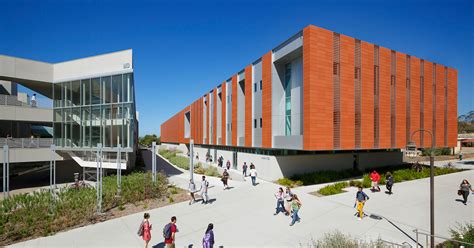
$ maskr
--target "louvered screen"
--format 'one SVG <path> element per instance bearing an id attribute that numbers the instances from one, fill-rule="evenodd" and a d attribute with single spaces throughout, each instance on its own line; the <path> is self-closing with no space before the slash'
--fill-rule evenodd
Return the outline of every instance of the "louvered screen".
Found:
<path id="1" fill-rule="evenodd" d="M 396 103 L 395 105 L 396 97 L 396 52 L 392 50 L 391 53 L 391 80 L 390 101 L 390 107 L 391 111 L 390 115 L 391 125 L 391 147 L 394 148 L 396 147 Z"/>
<path id="2" fill-rule="evenodd" d="M 406 57 L 406 107 L 406 142 L 410 141 L 411 123 L 411 68 L 411 58 L 408 54 Z"/>
<path id="3" fill-rule="evenodd" d="M 420 129 L 424 129 L 424 60 L 421 60 L 420 63 Z M 420 132 L 420 147 L 424 147 L 424 137 L 423 132 Z"/>
<path id="4" fill-rule="evenodd" d="M 374 148 L 379 148 L 379 136 L 380 138 L 379 130 L 380 132 L 379 123 L 379 48 L 378 46 L 374 46 Z"/>
<path id="5" fill-rule="evenodd" d="M 361 145 L 361 45 L 360 40 L 355 40 L 355 67 L 354 72 L 355 82 L 354 80 L 355 92 L 355 149 L 359 149 Z"/>
<path id="6" fill-rule="evenodd" d="M 436 119 L 436 114 L 437 110 L 436 103 L 436 63 L 433 63 L 433 67 L 432 74 L 433 74 L 432 79 L 432 103 L 433 107 L 432 116 L 432 127 L 433 141 L 432 141 L 434 145 L 432 146 L 436 147 L 437 146 L 436 139 L 437 134 L 436 129 L 436 124 L 437 126 Z"/>
<path id="7" fill-rule="evenodd" d="M 334 66 L 333 73 L 333 102 L 334 106 L 333 115 L 333 139 L 334 149 L 340 149 L 340 35 L 334 32 L 333 37 L 333 68 Z"/>
<path id="8" fill-rule="evenodd" d="M 448 145 L 448 123 L 447 119 L 448 111 L 448 68 L 446 67 L 444 67 L 444 146 L 447 147 Z"/>

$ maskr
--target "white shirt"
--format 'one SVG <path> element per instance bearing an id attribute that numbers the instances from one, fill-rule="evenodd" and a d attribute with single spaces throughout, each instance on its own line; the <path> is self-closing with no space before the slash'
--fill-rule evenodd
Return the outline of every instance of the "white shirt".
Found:
<path id="1" fill-rule="evenodd" d="M 208 184 L 207 180 L 203 180 L 201 184 L 201 188 L 202 192 L 207 192 L 208 188 Z"/>
<path id="2" fill-rule="evenodd" d="M 251 169 L 250 172 L 250 176 L 252 177 L 256 177 L 257 176 L 257 172 L 256 169 Z"/>

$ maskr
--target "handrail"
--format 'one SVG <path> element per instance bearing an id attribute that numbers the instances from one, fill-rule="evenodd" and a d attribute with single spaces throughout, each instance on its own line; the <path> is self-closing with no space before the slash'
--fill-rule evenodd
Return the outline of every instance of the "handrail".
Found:
<path id="1" fill-rule="evenodd" d="M 43 148 L 50 147 L 53 143 L 53 139 L 51 138 L 0 138 L 0 145 L 5 145 L 5 144 L 9 146 L 9 148 Z"/>
<path id="2" fill-rule="evenodd" d="M 416 229 L 412 231 L 415 233 L 416 233 L 417 241 L 418 243 L 418 235 L 420 234 L 426 236 L 427 238 L 432 236 L 436 238 L 445 240 L 446 241 L 457 242 L 455 243 L 463 244 L 467 245 L 474 246 L 474 244 L 462 241 L 452 239 L 437 235 L 432 235 L 428 233 L 421 231 L 420 231 L 417 229 Z"/>

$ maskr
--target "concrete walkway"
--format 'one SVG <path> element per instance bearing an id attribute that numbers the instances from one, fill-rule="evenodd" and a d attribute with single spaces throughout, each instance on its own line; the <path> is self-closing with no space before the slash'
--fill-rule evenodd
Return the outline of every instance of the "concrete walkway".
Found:
<path id="1" fill-rule="evenodd" d="M 374 239 L 380 237 L 385 240 L 398 243 L 407 242 L 413 244 L 411 240 L 387 221 L 365 218 L 360 221 L 352 215 L 356 212 L 353 207 L 355 194 L 355 189 L 350 188 L 348 193 L 325 197 L 317 197 L 306 193 L 298 189 L 293 190 L 300 196 L 303 206 L 300 212 L 301 222 L 289 227 L 290 219 L 282 214 L 273 217 L 276 203 L 274 195 L 279 185 L 262 181 L 255 187 L 250 185 L 250 180 L 243 182 L 230 181 L 229 185 L 235 187 L 229 190 L 223 190 L 221 182 L 216 178 L 209 178 L 212 186 L 209 191 L 210 198 L 215 199 L 212 204 L 204 205 L 199 203 L 191 205 L 185 202 L 147 211 L 151 216 L 150 220 L 153 225 L 151 244 L 155 247 L 163 247 L 162 229 L 172 215 L 177 216 L 177 224 L 179 231 L 176 236 L 176 247 L 202 247 L 201 242 L 205 229 L 210 222 L 214 223 L 216 247 L 292 247 L 307 246 L 311 239 L 319 239 L 326 233 L 336 230 L 363 239 Z M 416 228 L 429 231 L 429 179 L 394 184 L 394 194 L 389 196 L 383 193 L 375 193 L 367 192 L 371 198 L 366 205 L 366 214 L 376 214 L 387 218 L 408 234 L 414 237 L 412 230 Z M 11 247 L 142 247 L 143 243 L 136 233 L 144 213 L 138 213 L 132 215 L 76 229 L 51 236 L 15 244 Z M 455 226 L 456 222 L 474 222 L 474 195 L 470 196 L 467 207 L 457 200 L 456 192 L 462 179 L 466 178 L 474 183 L 474 170 L 452 174 L 441 176 L 435 178 L 436 233 L 443 236 L 449 236 L 449 229 Z M 170 176 L 170 181 L 179 186 L 187 186 L 189 175 L 185 173 Z"/>

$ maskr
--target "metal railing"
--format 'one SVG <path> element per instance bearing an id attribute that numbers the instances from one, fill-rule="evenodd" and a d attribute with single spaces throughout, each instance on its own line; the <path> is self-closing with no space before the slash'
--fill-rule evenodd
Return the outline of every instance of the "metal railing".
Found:
<path id="1" fill-rule="evenodd" d="M 461 247 L 465 246 L 466 247 L 474 247 L 474 244 L 472 243 L 465 242 L 452 239 L 437 235 L 433 235 L 434 238 L 445 240 L 443 242 L 447 241 L 457 243 Z M 420 235 L 425 237 L 425 247 L 429 247 L 430 243 L 429 243 L 431 235 L 429 233 L 420 231 L 421 230 L 416 229 L 412 231 L 416 234 L 416 240 L 417 244 L 419 244 L 419 237 Z M 423 247 L 420 245 L 418 245 L 415 247 Z"/>
<path id="2" fill-rule="evenodd" d="M 28 98 L 28 102 L 25 102 L 18 99 L 18 96 L 12 95 L 6 95 L 0 94 L 0 105 L 11 106 L 27 107 L 36 108 L 52 108 L 52 106 L 50 107 L 47 106 L 52 104 L 47 100 L 49 99 L 42 98 L 40 99 L 36 98 L 36 100 L 29 100 Z"/>
<path id="3" fill-rule="evenodd" d="M 49 148 L 53 143 L 53 139 L 51 138 L 0 138 L 0 145 L 7 145 L 11 148 Z"/>

